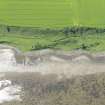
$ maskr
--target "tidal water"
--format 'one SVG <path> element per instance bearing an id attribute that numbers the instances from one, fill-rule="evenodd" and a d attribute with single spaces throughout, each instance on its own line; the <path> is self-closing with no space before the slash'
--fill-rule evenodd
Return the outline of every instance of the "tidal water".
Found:
<path id="1" fill-rule="evenodd" d="M 26 88 L 24 88 L 29 86 L 31 82 L 32 84 L 34 80 L 33 78 L 37 77 L 37 73 L 39 73 L 42 75 L 57 75 L 59 79 L 60 79 L 65 76 L 66 78 L 70 78 L 74 76 L 81 75 L 93 74 L 103 72 L 105 72 L 105 53 L 93 54 L 91 54 L 83 52 L 67 52 L 67 53 L 59 51 L 46 50 L 31 52 L 23 53 L 17 50 L 16 48 L 4 46 L 0 46 L 0 103 L 2 103 L 14 101 L 20 101 L 24 100 L 24 92 L 29 90 L 33 87 Z M 24 79 L 24 75 L 25 73 L 25 77 Z M 20 76 L 21 74 L 21 78 Z"/>

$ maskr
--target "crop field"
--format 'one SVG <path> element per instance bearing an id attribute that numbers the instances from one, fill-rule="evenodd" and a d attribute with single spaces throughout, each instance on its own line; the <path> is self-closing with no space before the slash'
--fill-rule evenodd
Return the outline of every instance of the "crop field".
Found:
<path id="1" fill-rule="evenodd" d="M 78 26 L 80 25 L 85 26 L 104 27 L 105 25 L 105 14 L 104 12 L 105 8 L 104 3 L 105 5 L 105 0 L 42 0 L 44 1 L 40 0 L 0 0 L 0 24 L 4 24 L 18 26 L 22 26 L 47 27 L 64 27 L 77 25 Z"/>
<path id="2" fill-rule="evenodd" d="M 6 25 L 4 26 L 0 26 L 0 44 L 8 44 L 17 47 L 23 51 L 37 50 L 49 48 L 53 49 L 74 50 L 81 49 L 91 51 L 105 51 L 105 29 L 104 31 L 105 23 L 105 14 L 104 12 L 105 8 L 104 3 L 105 5 L 105 0 L 42 0 L 0 0 L 0 25 Z M 81 32 L 85 35 L 78 35 L 81 33 L 76 32 L 76 29 L 74 33 L 67 36 L 66 34 L 70 34 L 68 32 L 68 27 L 72 27 L 73 25 L 74 29 L 76 27 L 90 27 L 103 28 L 103 30 L 90 30 L 90 33 L 87 36 L 85 31 Z M 64 34 L 60 33 L 57 34 L 53 32 L 53 28 L 55 29 L 60 28 L 62 29 L 67 28 Z M 40 31 L 36 32 L 32 29 L 30 28 L 29 30 L 29 27 L 34 27 L 39 28 Z M 46 33 L 42 32 L 44 27 L 45 31 L 50 29 L 50 31 L 46 31 Z M 8 27 L 9 26 L 17 26 L 13 28 Z M 92 31 L 95 35 L 94 36 L 91 32 Z M 23 35 L 23 33 L 27 34 L 28 35 Z M 87 28 L 83 30 L 88 30 L 88 28 Z M 78 30 L 80 31 L 82 28 Z M 100 33 L 96 32 L 100 31 Z"/>

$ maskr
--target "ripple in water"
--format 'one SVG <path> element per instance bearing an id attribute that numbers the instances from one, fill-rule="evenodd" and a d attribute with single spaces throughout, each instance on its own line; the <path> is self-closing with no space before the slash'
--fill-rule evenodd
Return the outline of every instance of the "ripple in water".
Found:
<path id="1" fill-rule="evenodd" d="M 3 80 L 1 81 L 0 82 L 0 103 L 7 102 L 15 100 L 16 101 L 21 101 L 20 92 L 22 91 L 22 87 L 21 87 L 17 85 L 12 85 L 12 82 L 9 80 Z"/>

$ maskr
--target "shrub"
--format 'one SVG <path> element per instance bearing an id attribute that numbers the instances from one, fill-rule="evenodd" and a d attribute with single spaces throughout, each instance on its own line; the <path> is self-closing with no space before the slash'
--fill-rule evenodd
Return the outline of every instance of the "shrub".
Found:
<path id="1" fill-rule="evenodd" d="M 49 47 L 48 45 L 43 45 L 39 43 L 38 43 L 33 46 L 32 47 L 31 51 L 32 50 L 38 50 L 50 48 Z"/>

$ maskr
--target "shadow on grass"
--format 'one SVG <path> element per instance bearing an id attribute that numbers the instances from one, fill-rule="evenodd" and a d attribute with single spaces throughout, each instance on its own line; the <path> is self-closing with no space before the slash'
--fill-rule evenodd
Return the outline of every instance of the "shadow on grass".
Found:
<path id="1" fill-rule="evenodd" d="M 69 37 L 66 37 L 62 38 L 55 40 L 51 42 L 50 43 L 52 44 L 48 44 L 44 45 L 43 43 L 38 43 L 34 45 L 33 45 L 31 50 L 35 50 L 48 49 L 54 49 L 58 46 L 60 45 L 73 44 L 77 44 L 78 42 L 78 40 L 67 38 Z"/>
<path id="2" fill-rule="evenodd" d="M 11 42 L 7 41 L 0 41 L 0 44 L 11 44 Z"/>

